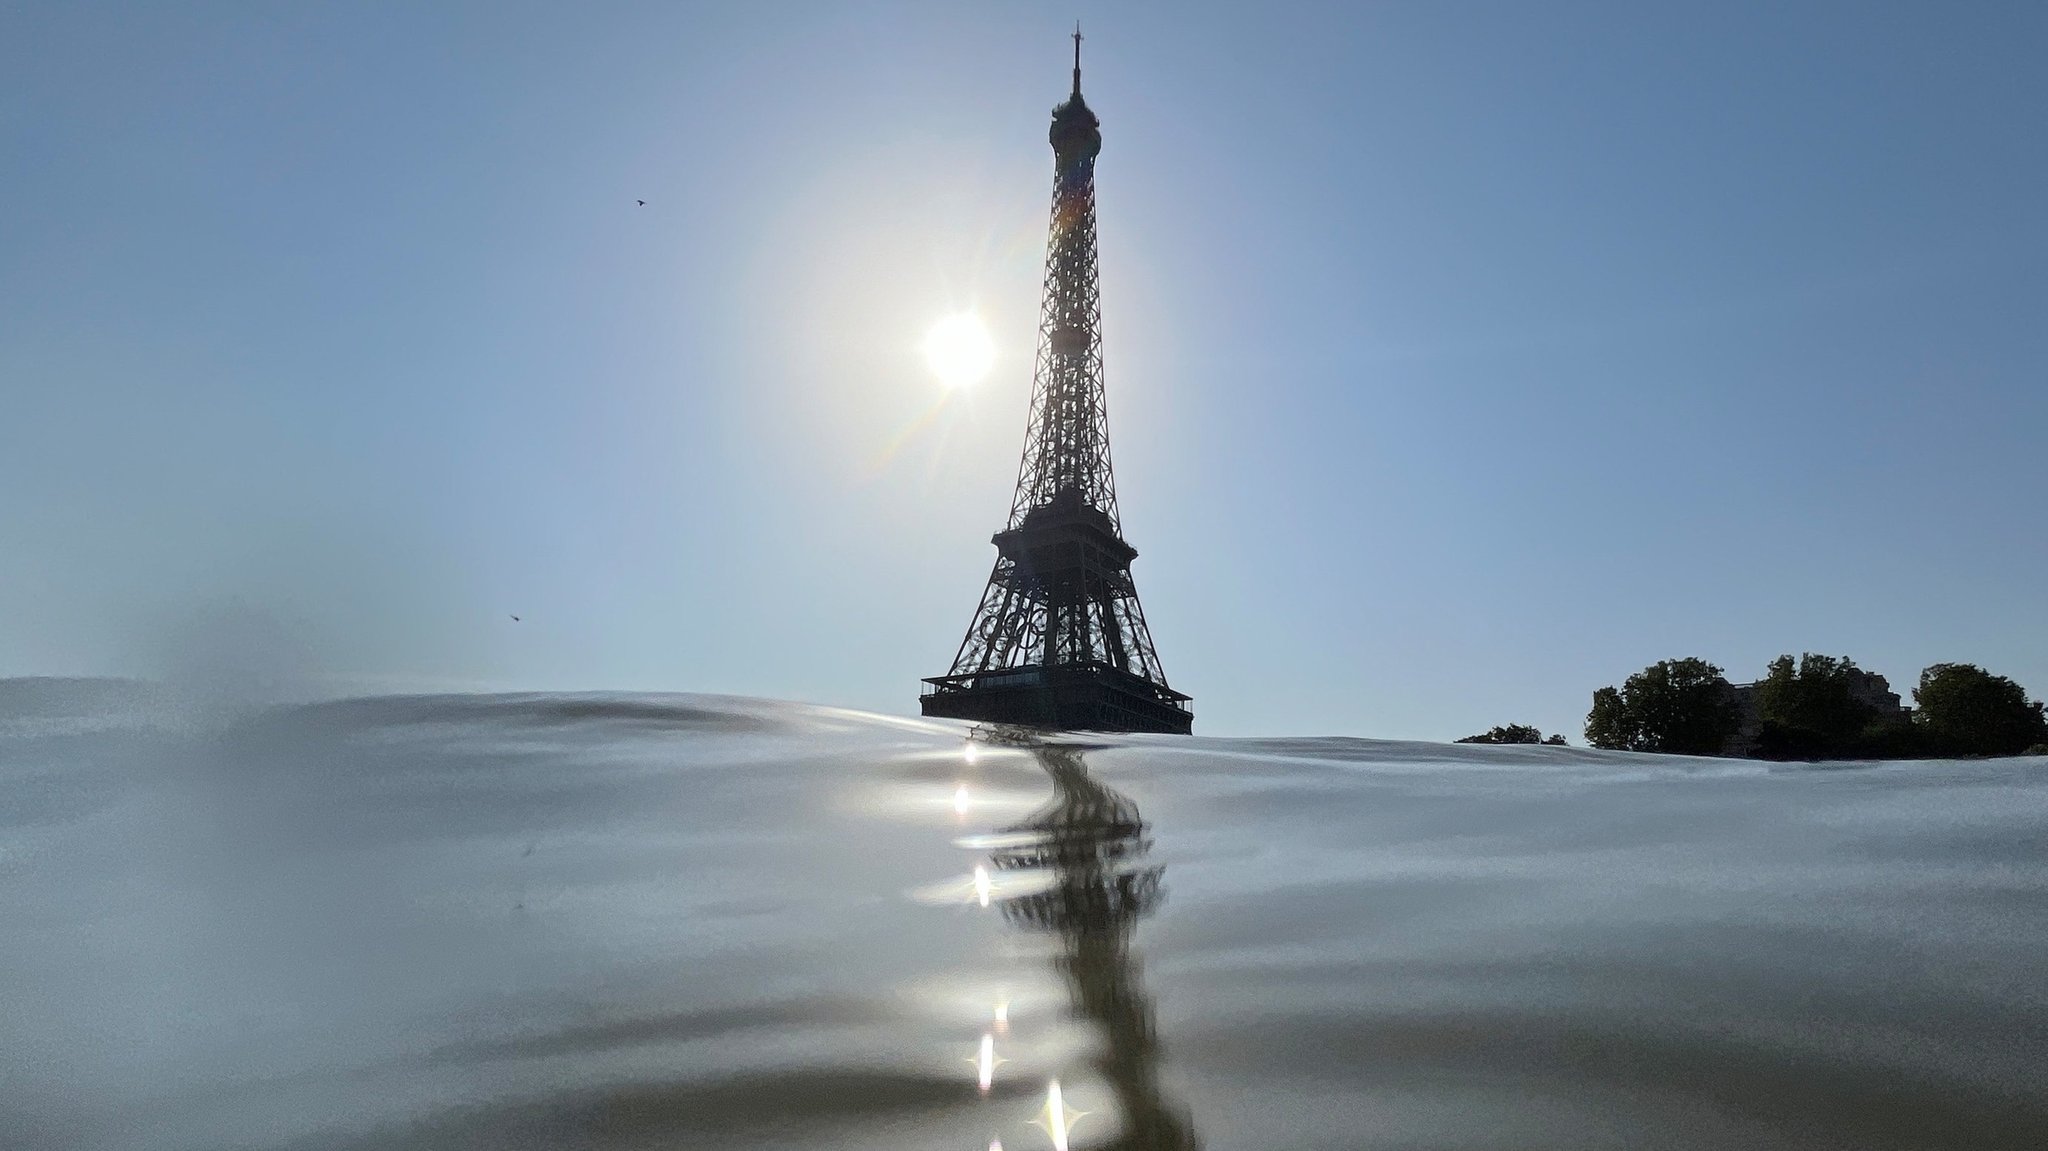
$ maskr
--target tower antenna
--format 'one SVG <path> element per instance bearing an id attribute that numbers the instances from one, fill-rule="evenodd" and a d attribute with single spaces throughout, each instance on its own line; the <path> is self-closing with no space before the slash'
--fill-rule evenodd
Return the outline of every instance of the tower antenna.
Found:
<path id="1" fill-rule="evenodd" d="M 1079 20 L 1072 36 L 1074 43 L 1074 62 L 1072 76 L 1072 94 L 1077 97 L 1080 95 L 1080 56 L 1082 36 Z"/>

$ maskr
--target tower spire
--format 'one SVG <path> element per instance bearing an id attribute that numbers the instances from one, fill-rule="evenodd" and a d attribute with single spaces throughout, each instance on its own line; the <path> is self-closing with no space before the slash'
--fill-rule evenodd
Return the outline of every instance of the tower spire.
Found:
<path id="1" fill-rule="evenodd" d="M 1072 35 L 1074 43 L 1074 61 L 1072 75 L 1072 97 L 1080 97 L 1080 79 L 1081 75 L 1080 58 L 1082 35 L 1079 20 Z"/>
<path id="2" fill-rule="evenodd" d="M 947 674 L 925 680 L 932 688 L 921 696 L 923 714 L 1071 730 L 1187 732 L 1190 728 L 1189 697 L 1168 687 L 1129 570 L 1137 551 L 1122 538 L 1107 434 L 1097 256 L 1094 168 L 1102 145 L 1099 120 L 1079 95 L 1078 24 L 1073 94 L 1053 111 L 1048 139 L 1055 154 L 1055 176 L 1033 391 L 1018 481 L 1006 526 L 992 538 L 999 554 L 977 612 Z"/>

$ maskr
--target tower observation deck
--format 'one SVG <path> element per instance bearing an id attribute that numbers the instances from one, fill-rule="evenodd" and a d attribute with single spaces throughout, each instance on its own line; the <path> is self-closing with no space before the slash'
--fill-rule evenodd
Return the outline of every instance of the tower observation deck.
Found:
<path id="1" fill-rule="evenodd" d="M 922 714 L 1056 729 L 1187 733 L 1191 727 L 1190 696 L 1168 687 L 1129 568 L 1137 553 L 1122 536 L 1107 434 L 1098 279 L 1094 168 L 1101 146 L 1100 122 L 1081 97 L 1079 30 L 1075 32 L 1072 94 L 1053 111 L 1049 139 L 1055 158 L 1055 177 L 1033 390 L 1016 491 L 1005 527 L 991 538 L 999 553 L 984 593 L 948 674 L 925 679 Z"/>

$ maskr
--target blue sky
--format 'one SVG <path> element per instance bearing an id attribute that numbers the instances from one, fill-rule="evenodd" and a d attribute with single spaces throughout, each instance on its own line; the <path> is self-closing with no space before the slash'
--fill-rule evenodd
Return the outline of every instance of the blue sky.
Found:
<path id="1" fill-rule="evenodd" d="M 1064 95 L 1072 5 L 70 5 L 10 6 L 0 31 L 0 674 L 244 674 L 362 688 L 619 688 L 750 693 L 912 713 L 920 676 L 944 672 L 986 577 L 1021 444 L 1050 179 L 1046 113 Z M 2048 68 L 2048 8 L 2029 4 L 1384 4 L 1286 8 L 1084 3 L 1086 90 L 1106 137 L 1098 172 L 1112 440 L 1139 588 L 1173 684 L 1195 695 L 1198 732 L 1453 737 L 1514 720 L 1579 735 L 1590 692 L 1658 658 L 1697 654 L 1751 679 L 1780 651 L 1849 654 L 1905 689 L 1928 662 L 1972 660 L 2048 694 Z M 992 376 L 949 396 L 917 354 L 933 321 L 972 306 L 999 345 Z"/>

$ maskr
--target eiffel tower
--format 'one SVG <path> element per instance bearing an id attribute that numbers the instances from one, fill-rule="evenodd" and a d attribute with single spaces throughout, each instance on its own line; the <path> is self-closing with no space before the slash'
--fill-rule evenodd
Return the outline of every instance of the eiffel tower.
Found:
<path id="1" fill-rule="evenodd" d="M 930 687 L 921 697 L 922 714 L 1055 729 L 1187 733 L 1191 727 L 1190 696 L 1168 687 L 1129 570 L 1137 552 L 1122 538 L 1106 427 L 1097 260 L 1094 165 L 1101 146 L 1099 122 L 1080 92 L 1080 32 L 1076 28 L 1072 93 L 1053 112 L 1049 138 L 1056 164 L 1034 385 L 1018 482 L 1006 526 L 991 538 L 999 553 L 978 608 L 948 673 L 923 680 Z"/>

